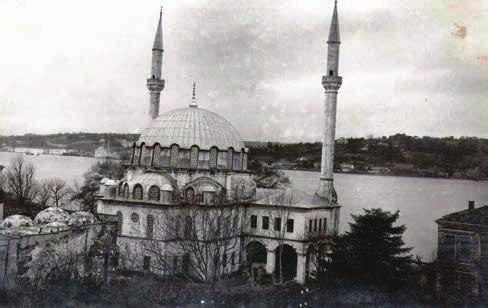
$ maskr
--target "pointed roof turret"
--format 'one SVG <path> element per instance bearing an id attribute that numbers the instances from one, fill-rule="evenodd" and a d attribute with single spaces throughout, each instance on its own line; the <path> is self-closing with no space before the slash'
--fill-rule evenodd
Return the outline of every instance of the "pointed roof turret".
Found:
<path id="1" fill-rule="evenodd" d="M 340 36 L 339 25 L 337 7 L 337 0 L 335 0 L 334 12 L 333 13 L 330 29 L 328 41 L 327 43 L 333 43 L 340 44 Z"/>
<path id="2" fill-rule="evenodd" d="M 161 6 L 159 22 L 158 25 L 153 46 L 153 50 L 163 50 L 163 46 L 162 27 L 162 8 Z"/>

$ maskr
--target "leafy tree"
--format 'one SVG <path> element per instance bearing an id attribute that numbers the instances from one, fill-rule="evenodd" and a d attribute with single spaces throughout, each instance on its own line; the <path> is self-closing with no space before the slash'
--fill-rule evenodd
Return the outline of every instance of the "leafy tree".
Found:
<path id="1" fill-rule="evenodd" d="M 372 283 L 379 285 L 397 286 L 404 282 L 411 271 L 412 257 L 407 253 L 412 249 L 404 247 L 402 236 L 405 230 L 405 225 L 395 225 L 399 215 L 399 211 L 393 213 L 379 209 L 364 209 L 364 213 L 360 215 L 352 215 L 353 221 L 350 225 L 351 230 L 336 238 L 328 255 L 330 259 L 327 265 L 328 271 L 332 274 L 359 282 Z"/>

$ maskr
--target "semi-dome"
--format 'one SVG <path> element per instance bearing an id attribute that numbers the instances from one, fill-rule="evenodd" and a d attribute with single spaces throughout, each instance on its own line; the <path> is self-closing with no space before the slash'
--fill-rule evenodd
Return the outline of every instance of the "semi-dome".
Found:
<path id="1" fill-rule="evenodd" d="M 139 143 L 143 142 L 150 147 L 158 142 L 161 146 L 168 147 L 175 143 L 181 148 L 189 148 L 195 144 L 202 150 L 209 150 L 213 145 L 221 149 L 227 149 L 232 147 L 234 150 L 239 151 L 244 148 L 244 144 L 238 132 L 230 122 L 215 113 L 196 107 L 189 107 L 171 111 L 160 115 L 151 122 L 150 126 L 143 131 L 139 139 Z"/>

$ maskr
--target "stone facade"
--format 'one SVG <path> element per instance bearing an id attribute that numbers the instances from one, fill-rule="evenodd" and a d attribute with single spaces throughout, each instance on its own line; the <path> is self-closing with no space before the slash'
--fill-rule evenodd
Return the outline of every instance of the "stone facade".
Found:
<path id="1" fill-rule="evenodd" d="M 45 281 L 57 274 L 64 273 L 69 273 L 80 278 L 85 278 L 89 277 L 100 281 L 107 278 L 109 268 L 112 255 L 116 249 L 116 224 L 108 222 L 96 222 L 96 223 L 72 226 L 63 226 L 52 228 L 40 225 L 31 227 L 20 227 L 0 228 L 0 286 L 8 289 L 26 285 L 42 286 Z"/>

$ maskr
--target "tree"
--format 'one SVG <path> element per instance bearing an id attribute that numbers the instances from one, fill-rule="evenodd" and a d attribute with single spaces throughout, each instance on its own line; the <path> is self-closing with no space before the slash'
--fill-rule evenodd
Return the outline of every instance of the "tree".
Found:
<path id="1" fill-rule="evenodd" d="M 170 273 L 174 275 L 181 274 L 185 277 L 194 279 L 213 285 L 225 272 L 225 268 L 230 264 L 234 266 L 239 248 L 240 239 L 239 206 L 218 204 L 214 206 L 208 205 L 195 205 L 169 210 L 164 215 L 157 218 L 161 220 L 157 225 L 154 239 L 146 244 L 145 250 L 156 258 L 153 263 L 156 271 Z M 181 262 L 181 269 L 177 264 Z"/>
<path id="2" fill-rule="evenodd" d="M 399 215 L 399 211 L 393 213 L 379 209 L 364 209 L 363 215 L 352 215 L 353 221 L 350 225 L 351 230 L 336 238 L 328 255 L 330 259 L 327 266 L 329 272 L 338 276 L 354 280 L 381 285 L 396 286 L 405 281 L 411 271 L 412 257 L 407 253 L 412 249 L 404 247 L 402 236 L 405 230 L 405 225 L 395 225 Z"/>
<path id="3" fill-rule="evenodd" d="M 39 185 L 38 192 L 36 200 L 39 205 L 43 207 L 53 206 L 55 207 L 59 207 L 63 205 L 64 201 L 66 201 L 71 193 L 71 191 L 64 180 L 57 178 L 53 178 L 42 181 Z"/>
<path id="4" fill-rule="evenodd" d="M 37 184 L 35 180 L 35 167 L 30 163 L 25 162 L 22 156 L 16 156 L 11 162 L 5 173 L 5 188 L 11 195 L 17 205 L 23 208 L 31 207 L 38 191 L 37 188 Z"/>
<path id="5" fill-rule="evenodd" d="M 93 213 L 95 211 L 96 199 L 96 195 L 100 188 L 100 181 L 104 178 L 108 178 L 118 180 L 124 176 L 124 167 L 120 162 L 108 160 L 107 161 L 99 162 L 92 167 L 89 171 L 84 174 L 84 183 L 80 186 L 75 184 L 74 194 L 73 195 L 72 200 L 79 200 L 87 210 Z"/>

